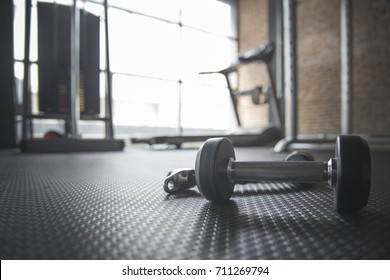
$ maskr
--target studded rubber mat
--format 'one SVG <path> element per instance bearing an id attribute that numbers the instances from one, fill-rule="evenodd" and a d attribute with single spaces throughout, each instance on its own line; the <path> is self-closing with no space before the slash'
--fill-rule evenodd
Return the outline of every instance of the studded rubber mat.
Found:
<path id="1" fill-rule="evenodd" d="M 168 195 L 163 192 L 162 181 L 169 170 L 179 167 L 193 167 L 197 149 L 158 151 L 135 147 L 122 152 L 107 153 L 53 154 L 21 154 L 16 150 L 0 151 L 0 259 L 390 259 L 390 152 L 372 152 L 372 190 L 368 206 L 355 215 L 339 215 L 333 210 L 333 192 L 326 185 L 300 185 L 268 183 L 249 184 L 236 186 L 232 199 L 229 203 L 218 205 L 207 202 L 196 190 L 189 190 L 179 195 Z M 273 154 L 269 148 L 240 148 L 235 150 L 239 160 L 281 160 L 287 154 Z M 315 154 L 319 160 L 328 159 L 333 153 L 323 152 Z"/>

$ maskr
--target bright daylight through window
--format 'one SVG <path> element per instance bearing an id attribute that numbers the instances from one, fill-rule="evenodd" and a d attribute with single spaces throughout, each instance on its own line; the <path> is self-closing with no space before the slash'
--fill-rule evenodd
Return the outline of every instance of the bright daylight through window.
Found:
<path id="1" fill-rule="evenodd" d="M 232 107 L 225 79 L 222 75 L 200 75 L 199 72 L 220 70 L 226 67 L 233 61 L 237 54 L 236 9 L 234 0 L 138 0 L 134 1 L 118 0 L 109 0 L 108 19 L 109 29 L 110 63 L 112 73 L 113 119 L 117 136 L 127 136 L 133 134 L 164 134 L 193 133 L 210 130 L 225 130 L 234 126 L 232 119 Z M 32 14 L 31 57 L 32 64 L 31 73 L 31 84 L 33 111 L 38 111 L 38 76 L 39 59 L 37 55 L 37 2 L 52 2 L 62 5 L 73 5 L 71 0 L 46 1 L 33 1 Z M 79 0 L 77 5 L 84 10 L 100 17 L 100 66 L 101 70 L 100 87 L 101 104 L 104 102 L 105 86 L 105 50 L 104 13 L 102 0 L 84 1 Z M 24 0 L 15 0 L 15 74 L 17 79 L 23 80 L 24 10 Z M 104 114 L 104 103 L 100 112 Z"/>

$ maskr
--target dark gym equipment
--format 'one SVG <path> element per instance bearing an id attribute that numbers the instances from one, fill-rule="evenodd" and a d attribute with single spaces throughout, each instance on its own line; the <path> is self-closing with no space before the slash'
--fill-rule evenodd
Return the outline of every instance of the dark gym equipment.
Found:
<path id="1" fill-rule="evenodd" d="M 16 146 L 15 116 L 14 97 L 14 64 L 13 60 L 14 54 L 13 47 L 14 49 L 13 30 L 13 1 L 0 1 L 0 36 L 1 40 L 0 49 L 0 87 L 1 91 L 0 96 L 0 149 L 7 148 L 15 148 Z"/>
<path id="2" fill-rule="evenodd" d="M 88 152 L 111 151 L 120 151 L 124 149 L 124 142 L 119 140 L 111 139 L 79 139 L 59 138 L 54 140 L 52 139 L 36 139 L 28 141 L 22 141 L 19 146 L 22 152 L 27 153 L 57 153 L 80 152 Z"/>
<path id="3" fill-rule="evenodd" d="M 367 143 L 361 138 L 357 136 L 339 136 L 336 141 L 335 158 L 331 158 L 328 162 L 310 161 L 236 161 L 232 143 L 226 138 L 215 138 L 207 140 L 198 151 L 195 168 L 196 185 L 205 198 L 214 202 L 228 201 L 233 193 L 234 185 L 240 183 L 267 181 L 302 183 L 320 183 L 327 182 L 329 186 L 334 187 L 334 208 L 341 213 L 350 213 L 358 211 L 367 204 L 369 196 L 371 175 L 370 152 Z M 180 186 L 174 186 L 174 179 L 179 179 L 180 185 L 185 185 L 183 176 L 169 174 L 164 183 L 164 189 L 177 190 Z M 192 175 L 187 174 L 189 185 L 193 182 Z M 191 170 L 183 170 L 187 173 L 191 173 Z M 304 155 L 297 158 L 305 159 Z"/>
<path id="4" fill-rule="evenodd" d="M 27 0 L 25 10 L 25 51 L 23 93 L 23 109 L 22 140 L 19 145 L 21 150 L 28 153 L 61 152 L 114 151 L 123 150 L 124 144 L 123 140 L 114 139 L 112 115 L 111 73 L 109 60 L 107 0 L 104 1 L 106 50 L 106 90 L 105 101 L 106 105 L 105 116 L 99 116 L 100 108 L 99 81 L 99 47 L 99 32 L 100 19 L 84 11 L 81 16 L 75 0 L 71 6 L 64 6 L 56 4 L 38 3 L 38 15 L 39 59 L 38 63 L 40 95 L 40 114 L 31 114 L 31 98 L 29 90 L 30 60 L 29 61 L 30 43 L 31 13 L 31 0 Z M 64 137 L 55 141 L 34 138 L 32 119 L 50 119 L 65 120 Z M 105 127 L 105 139 L 83 139 L 78 131 L 78 123 L 80 119 L 104 121 Z"/>
<path id="5" fill-rule="evenodd" d="M 38 69 L 39 73 L 39 111 L 46 114 L 53 114 L 70 113 L 70 104 L 71 74 L 69 70 L 71 66 L 71 51 L 70 46 L 71 36 L 70 32 L 71 12 L 71 7 L 62 5 L 54 5 L 51 3 L 42 3 L 38 2 L 38 45 L 39 65 Z M 93 116 L 100 114 L 99 73 L 100 75 L 99 62 L 99 30 L 100 20 L 98 16 L 85 12 L 80 12 L 80 19 L 80 114 Z"/>
<path id="6" fill-rule="evenodd" d="M 133 144 L 142 143 L 149 144 L 147 145 L 166 144 L 175 145 L 177 148 L 181 147 L 182 143 L 189 142 L 201 142 L 211 138 L 225 137 L 230 139 L 233 144 L 237 147 L 244 146 L 256 146 L 263 145 L 274 142 L 281 137 L 281 133 L 280 129 L 274 126 L 269 126 L 261 131 L 260 133 L 251 133 L 242 131 L 236 134 L 231 134 L 227 133 L 218 135 L 199 135 L 177 136 L 160 136 L 149 138 L 132 138 L 131 141 Z"/>

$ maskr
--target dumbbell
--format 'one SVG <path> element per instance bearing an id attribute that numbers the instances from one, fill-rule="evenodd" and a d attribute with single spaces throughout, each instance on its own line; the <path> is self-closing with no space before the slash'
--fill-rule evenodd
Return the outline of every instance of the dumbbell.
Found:
<path id="1" fill-rule="evenodd" d="M 195 170 L 191 168 L 178 168 L 168 172 L 164 181 L 164 185 L 163 187 L 166 192 L 170 194 L 175 194 L 185 190 L 197 186 L 195 174 Z M 284 160 L 287 161 L 314 161 L 314 156 L 307 152 L 298 151 L 294 151 L 287 156 Z"/>
<path id="2" fill-rule="evenodd" d="M 320 183 L 327 182 L 329 186 L 334 187 L 334 208 L 341 213 L 350 213 L 358 211 L 366 205 L 369 197 L 371 174 L 370 152 L 367 142 L 357 136 L 338 136 L 336 142 L 335 157 L 326 162 L 314 161 L 309 158 L 298 161 L 236 161 L 233 145 L 228 138 L 212 138 L 203 143 L 196 156 L 195 170 L 189 169 L 182 169 L 170 172 L 165 180 L 163 189 L 172 194 L 180 189 L 192 187 L 196 184 L 200 192 L 208 201 L 221 202 L 229 200 L 232 195 L 235 184 L 254 182 L 281 182 L 304 183 Z"/>

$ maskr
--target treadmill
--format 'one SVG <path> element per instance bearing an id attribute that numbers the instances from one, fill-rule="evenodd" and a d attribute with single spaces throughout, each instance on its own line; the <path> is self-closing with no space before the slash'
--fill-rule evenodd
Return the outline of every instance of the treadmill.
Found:
<path id="1" fill-rule="evenodd" d="M 150 145 L 163 144 L 174 145 L 180 149 L 182 143 L 189 142 L 195 142 L 204 141 L 209 138 L 218 137 L 225 137 L 230 139 L 235 146 L 259 146 L 274 143 L 282 138 L 282 133 L 280 111 L 276 98 L 275 89 L 275 84 L 271 74 L 270 65 L 274 51 L 274 45 L 270 43 L 260 45 L 252 49 L 239 53 L 236 61 L 226 68 L 218 71 L 206 72 L 202 72 L 199 74 L 220 74 L 224 76 L 226 81 L 230 96 L 234 109 L 235 117 L 239 126 L 241 126 L 241 123 L 237 107 L 237 102 L 239 97 L 245 95 L 250 95 L 254 104 L 268 103 L 270 107 L 270 116 L 272 123 L 268 126 L 260 129 L 246 128 L 240 127 L 234 131 L 226 131 L 226 133 L 216 134 L 192 135 L 164 136 L 159 136 L 140 138 L 136 137 L 131 139 L 131 143 L 135 144 L 140 143 L 144 143 Z M 229 78 L 230 74 L 238 71 L 239 66 L 251 63 L 265 63 L 267 67 L 267 72 L 269 81 L 269 85 L 264 87 L 257 87 L 253 89 L 245 91 L 240 91 L 233 89 Z"/>

